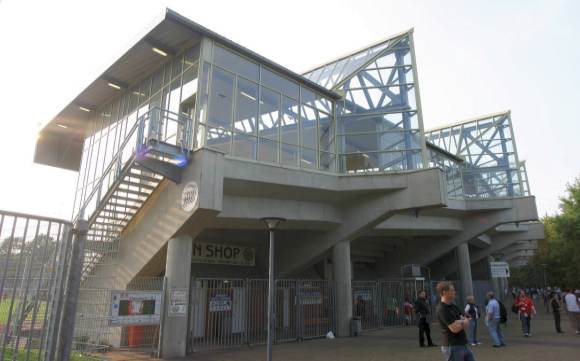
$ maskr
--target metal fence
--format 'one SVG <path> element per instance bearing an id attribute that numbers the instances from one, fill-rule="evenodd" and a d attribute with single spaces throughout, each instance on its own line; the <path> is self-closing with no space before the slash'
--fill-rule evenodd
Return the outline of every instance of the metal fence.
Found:
<path id="1" fill-rule="evenodd" d="M 267 306 L 268 284 L 267 279 L 197 279 L 192 279 L 189 345 L 189 352 L 194 352 L 221 349 L 245 345 L 265 344 L 267 335 Z M 333 282 L 322 280 L 292 280 L 280 279 L 276 281 L 275 304 L 275 342 L 279 343 L 326 336 L 329 331 L 335 332 L 336 317 L 335 306 L 335 291 Z"/>
<path id="2" fill-rule="evenodd" d="M 98 358 L 113 350 L 137 351 L 147 354 L 156 355 L 159 343 L 159 325 L 112 325 L 111 320 L 111 314 L 112 294 L 118 290 L 153 292 L 163 290 L 163 277 L 144 277 L 134 279 L 127 284 L 121 284 L 119 280 L 108 288 L 97 288 L 81 287 L 79 294 L 73 344 L 73 350 Z"/>
<path id="3" fill-rule="evenodd" d="M 0 360 L 53 360 L 56 351 L 58 330 L 62 308 L 67 266 L 69 261 L 72 235 L 70 223 L 60 220 L 9 212 L 0 210 Z"/>
<path id="4" fill-rule="evenodd" d="M 433 307 L 436 302 L 432 300 L 432 294 L 429 282 L 420 281 L 410 278 L 409 279 L 370 281 L 352 281 L 352 289 L 353 317 L 360 319 L 362 330 L 372 330 L 390 327 L 402 327 L 416 325 L 417 321 L 415 313 L 413 309 L 417 295 L 420 290 L 425 290 L 427 294 L 427 299 Z"/>

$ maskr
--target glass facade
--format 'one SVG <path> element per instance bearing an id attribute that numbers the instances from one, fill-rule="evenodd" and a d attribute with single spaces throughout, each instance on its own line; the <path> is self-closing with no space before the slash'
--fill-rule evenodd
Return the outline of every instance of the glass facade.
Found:
<path id="1" fill-rule="evenodd" d="M 173 57 L 143 80 L 125 90 L 119 91 L 119 95 L 106 104 L 91 112 L 92 116 L 88 123 L 87 136 L 85 140 L 75 199 L 74 215 L 77 215 L 81 207 L 89 200 L 85 210 L 85 215 L 89 217 L 102 197 L 90 195 L 95 192 L 103 197 L 115 179 L 116 168 L 123 167 L 133 154 L 137 135 L 137 119 L 151 109 L 158 107 L 186 117 L 194 118 L 195 114 L 198 85 L 199 44 L 177 56 Z M 111 162 L 120 155 L 120 162 Z"/>
<path id="2" fill-rule="evenodd" d="M 345 173 L 377 172 L 407 170 L 423 168 L 425 156 L 422 135 L 422 125 L 420 124 L 410 35 L 407 33 L 309 72 L 304 76 L 345 96 L 337 105 L 337 138 L 339 171 Z"/>
<path id="3" fill-rule="evenodd" d="M 463 163 L 445 153 L 438 150 L 433 147 L 429 147 L 430 165 L 432 167 L 437 167 L 443 170 L 445 177 L 447 192 L 450 199 L 460 199 L 464 196 L 462 177 Z"/>
<path id="4" fill-rule="evenodd" d="M 326 171 L 336 171 L 336 164 L 334 102 L 310 88 L 294 81 L 261 64 L 252 61 L 213 42 L 211 60 L 203 63 L 202 90 L 198 130 L 200 145 L 209 147 L 233 156 L 296 167 Z"/>
<path id="5" fill-rule="evenodd" d="M 445 150 L 466 160 L 461 170 L 464 193 L 465 198 L 482 198 L 517 197 L 525 195 L 527 186 L 527 176 L 525 187 L 522 183 L 522 178 L 512 129 L 510 113 L 501 113 L 455 125 L 426 132 L 426 137 L 428 141 Z"/>

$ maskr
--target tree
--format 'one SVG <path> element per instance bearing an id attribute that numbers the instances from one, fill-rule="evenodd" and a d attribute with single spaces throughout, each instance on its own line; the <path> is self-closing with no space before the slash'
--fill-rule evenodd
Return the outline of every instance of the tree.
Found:
<path id="1" fill-rule="evenodd" d="M 564 287 L 580 287 L 580 177 L 575 179 L 573 183 L 567 185 L 566 194 L 560 198 L 560 213 L 553 216 L 547 216 L 542 219 L 545 230 L 545 240 L 540 242 L 538 251 L 529 264 L 516 272 L 518 282 L 531 282 L 537 278 L 538 270 L 542 270 L 545 265 L 549 285 Z"/>

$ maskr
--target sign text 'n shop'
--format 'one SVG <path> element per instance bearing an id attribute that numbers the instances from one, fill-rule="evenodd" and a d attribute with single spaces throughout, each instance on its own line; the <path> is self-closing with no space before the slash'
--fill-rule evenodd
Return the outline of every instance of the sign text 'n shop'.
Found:
<path id="1" fill-rule="evenodd" d="M 245 266 L 255 266 L 255 252 L 254 248 L 248 247 L 208 243 L 194 242 L 193 246 L 192 263 L 216 264 Z"/>

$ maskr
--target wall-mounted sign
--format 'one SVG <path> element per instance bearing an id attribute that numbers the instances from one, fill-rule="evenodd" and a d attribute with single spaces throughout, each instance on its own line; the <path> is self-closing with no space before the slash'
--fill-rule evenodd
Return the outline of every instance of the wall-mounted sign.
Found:
<path id="1" fill-rule="evenodd" d="M 316 305 L 321 304 L 323 303 L 323 299 L 322 294 L 319 290 L 302 290 L 301 299 L 301 304 L 304 305 Z"/>
<path id="2" fill-rule="evenodd" d="M 506 262 L 490 262 L 490 270 L 492 278 L 508 278 L 510 277 L 510 273 L 509 264 Z"/>
<path id="3" fill-rule="evenodd" d="M 194 240 L 193 247 L 192 263 L 217 264 L 243 266 L 255 266 L 255 252 L 254 248 L 249 247 L 215 244 L 196 242 Z"/>
<path id="4" fill-rule="evenodd" d="M 155 325 L 160 323 L 161 304 L 162 292 L 140 291 L 135 291 L 115 290 L 111 292 L 111 312 L 110 325 L 115 326 L 144 325 Z"/>
<path id="5" fill-rule="evenodd" d="M 188 301 L 187 296 L 187 290 L 182 288 L 175 288 L 169 290 L 169 316 L 174 316 L 179 317 L 186 316 L 187 312 Z"/>
<path id="6" fill-rule="evenodd" d="M 199 191 L 197 183 L 192 181 L 192 182 L 187 183 L 184 187 L 182 191 L 181 200 L 181 205 L 183 210 L 187 212 L 193 211 L 197 204 Z"/>
<path id="7" fill-rule="evenodd" d="M 209 312 L 226 312 L 231 311 L 232 307 L 232 299 L 229 294 L 216 294 L 211 297 L 209 305 Z"/>

